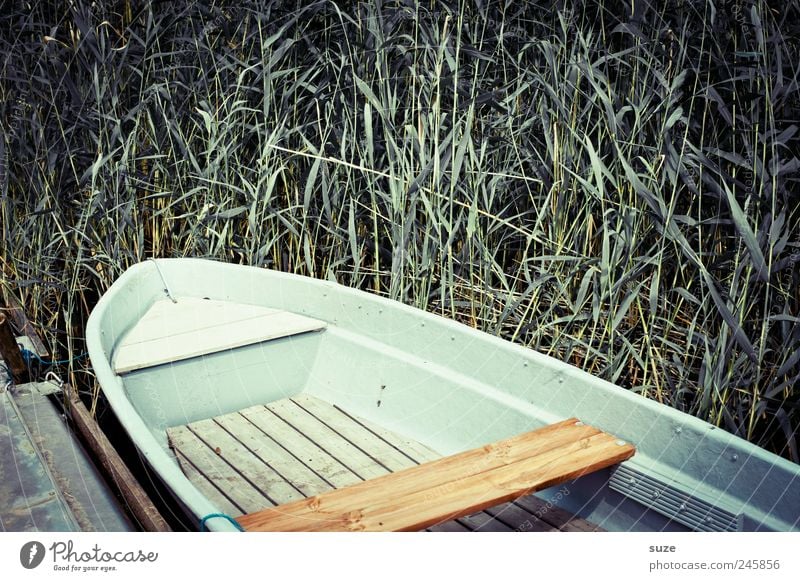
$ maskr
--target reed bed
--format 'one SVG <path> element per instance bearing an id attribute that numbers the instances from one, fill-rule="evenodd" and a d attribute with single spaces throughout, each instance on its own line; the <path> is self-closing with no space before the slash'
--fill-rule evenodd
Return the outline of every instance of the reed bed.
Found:
<path id="1" fill-rule="evenodd" d="M 16 0 L 0 16 L 0 224 L 2 289 L 22 299 L 45 336 L 64 376 L 90 390 L 93 375 L 84 353 L 84 322 L 98 297 L 127 266 L 151 257 L 199 256 L 331 279 L 441 314 L 574 364 L 582 369 L 728 430 L 797 462 L 800 418 L 800 200 L 798 196 L 800 93 L 799 3 L 750 0 L 623 2 L 610 0 L 291 2 L 176 2 Z"/>

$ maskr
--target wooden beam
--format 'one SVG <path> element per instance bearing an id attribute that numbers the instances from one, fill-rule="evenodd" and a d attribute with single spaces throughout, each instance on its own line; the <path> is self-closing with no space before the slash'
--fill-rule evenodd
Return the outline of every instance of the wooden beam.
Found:
<path id="1" fill-rule="evenodd" d="M 111 482 L 119 491 L 133 515 L 145 531 L 167 532 L 171 529 L 133 475 L 118 454 L 79 398 L 74 394 L 70 401 L 70 414 L 74 424 L 82 435 Z"/>
<path id="2" fill-rule="evenodd" d="M 11 323 L 4 313 L 0 313 L 0 359 L 4 360 L 12 375 L 15 383 L 19 384 L 27 382 L 28 376 L 28 370 L 16 341 L 15 335 L 11 327 Z"/>
<path id="3" fill-rule="evenodd" d="M 43 358 L 49 358 L 49 351 L 42 341 L 36 329 L 27 317 L 24 308 L 16 297 L 8 292 L 4 293 L 4 301 L 5 305 L 1 308 L 7 316 L 14 322 L 20 336 L 27 336 L 39 356 Z"/>
<path id="4" fill-rule="evenodd" d="M 255 531 L 397 531 L 420 530 L 444 520 L 458 518 L 548 487 L 553 486 L 623 461 L 635 453 L 634 447 L 573 418 L 559 423 L 478 448 L 299 501 L 270 508 L 237 518 L 245 529 Z"/>

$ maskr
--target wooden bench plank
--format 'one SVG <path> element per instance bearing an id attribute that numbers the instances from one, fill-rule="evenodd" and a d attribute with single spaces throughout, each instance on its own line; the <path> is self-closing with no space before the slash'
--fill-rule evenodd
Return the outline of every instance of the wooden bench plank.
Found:
<path id="1" fill-rule="evenodd" d="M 404 437 L 375 424 L 363 418 L 352 415 L 338 407 L 306 394 L 301 394 L 292 398 L 292 402 L 336 431 L 370 456 L 393 472 L 405 469 L 425 462 L 440 459 L 441 455 L 413 439 Z M 500 523 L 491 523 L 492 516 L 477 514 L 455 520 L 433 525 L 430 530 L 441 531 L 467 531 L 512 530 Z"/>
<path id="2" fill-rule="evenodd" d="M 571 419 L 502 441 L 340 489 L 308 499 L 239 517 L 239 521 L 247 530 L 279 531 L 418 530 L 450 518 L 458 518 L 617 463 L 632 456 L 636 449 L 629 444 L 620 444 L 614 437 Z"/>

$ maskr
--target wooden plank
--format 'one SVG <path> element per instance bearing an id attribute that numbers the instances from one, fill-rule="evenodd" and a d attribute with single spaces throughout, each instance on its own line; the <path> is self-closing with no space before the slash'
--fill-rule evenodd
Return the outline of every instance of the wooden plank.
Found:
<path id="1" fill-rule="evenodd" d="M 450 520 L 428 527 L 427 531 L 432 532 L 470 532 L 474 530 L 463 524 L 458 520 Z"/>
<path id="2" fill-rule="evenodd" d="M 620 444 L 611 436 L 571 419 L 502 441 L 327 493 L 302 501 L 281 506 L 279 510 L 269 509 L 239 517 L 239 521 L 247 530 L 376 530 L 418 530 L 439 522 L 445 517 L 466 515 L 614 464 L 632 456 L 636 449 L 629 444 Z"/>
<path id="3" fill-rule="evenodd" d="M 325 322 L 289 312 L 250 305 L 185 297 L 174 303 L 169 300 L 156 301 L 150 309 L 125 337 L 116 351 L 113 358 L 115 372 L 121 374 L 148 367 L 172 362 L 307 332 L 319 330 L 326 326 Z"/>
<path id="4" fill-rule="evenodd" d="M 188 479 L 198 490 L 204 496 L 221 511 L 226 514 L 235 517 L 244 514 L 242 510 L 231 502 L 211 481 L 190 462 L 186 458 L 178 449 L 174 450 L 177 459 L 182 470 Z"/>
<path id="5" fill-rule="evenodd" d="M 176 449 L 223 494 L 244 513 L 248 513 L 259 510 L 272 505 L 269 499 L 249 483 L 234 469 L 203 442 L 186 426 L 168 428 L 168 435 L 171 445 Z"/>
<path id="6" fill-rule="evenodd" d="M 358 442 L 366 451 L 390 467 L 393 472 L 426 462 L 441 458 L 441 455 L 413 439 L 404 437 L 364 419 L 350 414 L 343 410 L 311 396 L 302 394 L 291 399 L 306 410 L 311 410 L 323 421 L 331 423 L 346 437 Z M 467 531 L 510 530 L 502 524 L 490 523 L 491 515 L 474 514 L 468 517 L 462 517 L 455 521 L 454 528 Z"/>
<path id="7" fill-rule="evenodd" d="M 475 532 L 512 532 L 513 528 L 506 523 L 497 519 L 486 511 L 477 511 L 467 515 L 461 515 L 455 514 L 457 521 L 465 525 L 471 530 Z M 453 515 L 448 515 L 448 518 L 453 518 Z"/>
<path id="8" fill-rule="evenodd" d="M 360 478 L 339 461 L 332 457 L 307 437 L 285 422 L 264 406 L 256 406 L 241 411 L 242 415 L 309 468 L 333 488 L 342 488 L 361 482 Z"/>
<path id="9" fill-rule="evenodd" d="M 301 394 L 292 398 L 295 403 L 327 425 L 349 441 L 369 455 L 379 460 L 382 465 L 392 472 L 404 469 L 419 463 L 420 459 L 440 457 L 436 453 L 426 449 L 411 439 L 404 439 L 382 428 L 370 424 L 361 418 L 356 418 L 338 408 L 311 396 Z"/>
<path id="10" fill-rule="evenodd" d="M 156 532 L 167 532 L 171 529 L 151 500 L 120 457 L 104 433 L 76 394 L 73 392 L 69 408 L 71 418 L 88 445 L 99 461 L 102 468 L 125 500 L 133 515 L 145 531 Z"/>
<path id="11" fill-rule="evenodd" d="M 557 528 L 537 518 L 522 507 L 513 502 L 508 502 L 493 507 L 489 507 L 484 511 L 492 517 L 506 524 L 512 530 L 520 532 L 522 531 L 539 532 L 558 532 Z"/>
<path id="12" fill-rule="evenodd" d="M 345 438 L 339 433 L 334 430 L 291 400 L 284 399 L 268 404 L 266 407 L 285 422 L 314 442 L 319 447 L 363 480 L 388 474 L 390 470 L 383 466 L 379 458 L 371 456 Z"/>
<path id="13" fill-rule="evenodd" d="M 337 407 L 336 407 L 356 424 L 362 426 L 370 432 L 374 434 L 407 457 L 411 458 L 416 463 L 421 463 L 437 459 L 441 457 L 441 455 L 412 438 L 406 437 L 390 430 L 384 428 L 363 418 L 352 415 Z"/>
<path id="14" fill-rule="evenodd" d="M 605 530 L 602 527 L 578 517 L 566 510 L 545 501 L 532 495 L 517 498 L 515 502 L 530 512 L 536 518 L 546 523 L 551 527 L 562 532 L 600 532 Z"/>
<path id="15" fill-rule="evenodd" d="M 305 496 L 313 496 L 333 489 L 332 485 L 323 479 L 238 412 L 217 417 L 215 421 L 230 433 L 235 435 L 238 441 L 262 461 L 271 467 Z"/>
<path id="16" fill-rule="evenodd" d="M 10 370 L 16 384 L 27 382 L 28 372 L 27 367 L 15 338 L 11 325 L 11 321 L 7 319 L 6 315 L 0 312 L 0 359 L 3 360 Z"/>
<path id="17" fill-rule="evenodd" d="M 343 464 L 361 480 L 387 474 L 386 462 L 399 470 L 441 457 L 422 445 L 410 446 L 404 438 L 342 411 L 328 403 L 306 395 L 271 403 L 266 406 L 272 415 L 267 414 L 264 421 L 271 424 L 270 430 L 300 432 L 308 436 L 330 462 Z M 213 419 L 214 427 L 207 420 L 190 424 L 191 431 L 199 434 L 210 449 L 219 448 L 219 456 L 235 467 L 241 476 L 280 505 L 291 501 L 270 493 L 268 483 L 278 474 L 305 496 L 314 496 L 333 490 L 333 486 L 237 411 Z M 501 505 L 467 516 L 432 524 L 429 531 L 548 531 L 567 530 L 584 530 L 592 524 L 576 519 L 555 526 L 537 517 L 536 512 L 562 513 L 571 517 L 566 511 L 549 506 L 534 497 L 529 497 L 524 506 L 522 502 Z M 190 480 L 217 505 L 231 502 L 199 472 L 179 454 L 178 459 Z M 220 509 L 233 516 L 240 516 L 242 511 L 230 504 Z M 263 414 L 263 406 L 253 406 L 256 412 Z M 254 463 L 255 468 L 247 469 L 248 463 Z M 268 472 L 261 474 L 265 466 Z"/>
<path id="18" fill-rule="evenodd" d="M 42 358 L 49 358 L 49 351 L 42 341 L 37 330 L 30 322 L 25 313 L 25 309 L 17 298 L 9 292 L 4 292 L 6 306 L 1 309 L 12 319 L 17 330 L 20 336 L 27 336 L 31 343 L 35 352 Z"/>
<path id="19" fill-rule="evenodd" d="M 190 430 L 222 459 L 230 465 L 248 482 L 270 500 L 271 505 L 283 504 L 306 498 L 300 492 L 267 464 L 249 450 L 245 446 L 213 420 L 208 419 L 195 422 L 190 425 Z"/>
<path id="20" fill-rule="evenodd" d="M 385 466 L 393 472 L 414 466 L 424 462 L 439 459 L 441 455 L 410 438 L 406 438 L 361 418 L 348 413 L 339 408 L 312 396 L 301 394 L 290 399 L 293 403 L 322 422 L 332 427 L 338 433 Z M 489 528 L 486 517 L 475 516 L 475 518 L 467 517 L 434 525 L 436 531 L 453 530 L 465 531 L 484 530 Z"/>

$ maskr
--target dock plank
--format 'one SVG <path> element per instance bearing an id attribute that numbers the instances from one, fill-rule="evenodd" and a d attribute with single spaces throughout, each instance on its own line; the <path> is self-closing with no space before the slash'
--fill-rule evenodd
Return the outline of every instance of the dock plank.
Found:
<path id="1" fill-rule="evenodd" d="M 37 451 L 36 446 L 9 392 L 0 389 L 0 531 L 17 532 L 51 531 L 55 532 L 76 531 L 80 529 L 50 474 L 47 466 Z"/>

